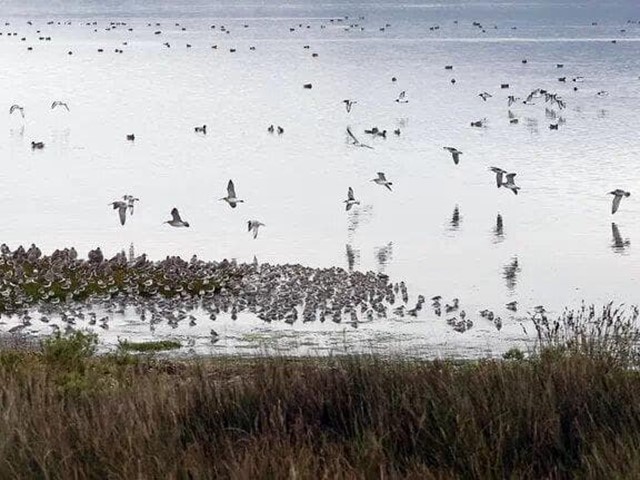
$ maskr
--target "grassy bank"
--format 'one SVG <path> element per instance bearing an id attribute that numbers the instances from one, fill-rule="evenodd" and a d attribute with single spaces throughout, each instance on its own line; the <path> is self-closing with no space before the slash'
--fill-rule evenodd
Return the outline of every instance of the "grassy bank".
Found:
<path id="1" fill-rule="evenodd" d="M 640 469 L 640 374 L 615 356 L 551 346 L 525 360 L 511 353 L 512 360 L 467 362 L 388 360 L 366 357 L 323 359 L 208 359 L 180 361 L 119 353 L 109 356 L 93 356 L 95 338 L 76 333 L 72 337 L 50 339 L 38 350 L 16 348 L 0 351 L 0 477 L 5 478 L 485 478 L 590 478 L 639 477 Z"/>

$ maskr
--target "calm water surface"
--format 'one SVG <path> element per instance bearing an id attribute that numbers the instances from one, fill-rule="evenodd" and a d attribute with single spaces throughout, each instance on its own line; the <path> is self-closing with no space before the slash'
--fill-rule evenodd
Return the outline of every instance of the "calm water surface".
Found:
<path id="1" fill-rule="evenodd" d="M 284 5 L 273 2 L 28 2 L 3 2 L 0 44 L 0 95 L 7 110 L 12 103 L 24 105 L 26 117 L 0 115 L 0 196 L 4 213 L 2 241 L 13 247 L 35 243 L 46 252 L 73 245 L 83 254 L 99 245 L 110 256 L 134 243 L 136 251 L 157 259 L 170 255 L 294 264 L 382 271 L 407 282 L 412 293 L 458 297 L 467 313 L 490 307 L 504 316 L 506 326 L 498 339 L 512 341 L 521 328 L 502 306 L 516 299 L 525 311 L 540 303 L 555 311 L 581 301 L 638 303 L 640 257 L 635 247 L 640 240 L 640 141 L 637 110 L 640 103 L 640 24 L 640 8 L 635 1 L 596 2 L 296 2 Z M 461 336 L 427 314 L 406 327 L 391 320 L 371 327 L 369 345 L 377 345 L 381 335 L 397 335 L 388 342 L 404 349 L 402 335 L 432 337 L 447 348 L 496 345 L 495 330 L 479 328 Z M 550 131 L 544 101 L 509 108 L 520 123 L 510 125 L 506 96 L 524 97 L 536 87 L 559 93 L 567 104 L 559 130 Z M 107 204 L 128 192 L 142 198 L 135 214 L 123 229 Z M 488 167 L 496 165 L 518 174 L 519 196 L 498 188 Z M 220 200 L 231 177 L 244 204 L 233 210 Z M 161 224 L 176 205 L 192 228 L 177 230 Z M 632 191 L 615 216 L 610 215 L 611 189 Z M 353 148 L 346 141 L 347 125 L 374 150 Z M 350 185 L 362 204 L 347 213 L 342 202 Z M 266 223 L 256 241 L 245 230 L 249 218 Z M 393 183 L 393 193 L 370 182 L 382 170 Z M 362 132 L 373 125 L 390 131 L 387 139 L 372 139 Z M 245 324 L 238 336 L 282 328 Z M 464 152 L 457 167 L 442 147 L 450 145 Z M 55 99 L 68 101 L 71 112 L 49 109 Z M 349 115 L 341 102 L 346 97 L 359 101 Z M 284 126 L 283 136 L 267 134 L 269 124 Z M 409 104 L 393 102 L 401 90 L 406 90 Z M 208 135 L 195 135 L 193 127 L 206 123 Z M 46 142 L 45 150 L 31 151 L 32 140 Z M 485 118 L 486 128 L 471 128 L 470 122 Z M 477 95 L 484 90 L 494 95 L 486 103 Z M 134 144 L 124 139 L 129 132 L 137 135 Z M 108 29 L 110 20 L 128 24 Z M 485 33 L 471 23 L 481 22 Z"/>

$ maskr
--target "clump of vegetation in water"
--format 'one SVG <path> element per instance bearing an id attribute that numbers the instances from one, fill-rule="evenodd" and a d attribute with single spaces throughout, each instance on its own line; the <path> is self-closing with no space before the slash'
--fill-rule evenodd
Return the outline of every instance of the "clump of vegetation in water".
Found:
<path id="1" fill-rule="evenodd" d="M 155 352 L 178 349 L 182 346 L 180 342 L 173 340 L 152 341 L 142 342 L 134 342 L 126 340 L 120 340 L 118 344 L 119 350 L 127 352 L 128 351 L 132 351 L 145 353 L 150 352 Z"/>

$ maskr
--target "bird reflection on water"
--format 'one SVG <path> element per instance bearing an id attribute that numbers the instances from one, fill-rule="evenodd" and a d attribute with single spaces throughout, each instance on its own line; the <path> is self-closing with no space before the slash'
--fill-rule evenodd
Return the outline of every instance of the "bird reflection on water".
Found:
<path id="1" fill-rule="evenodd" d="M 451 218 L 449 222 L 449 226 L 448 230 L 454 232 L 458 231 L 463 217 L 461 216 L 459 207 L 457 204 L 454 208 Z"/>
<path id="2" fill-rule="evenodd" d="M 348 270 L 349 272 L 353 272 L 355 266 L 359 265 L 360 259 L 360 250 L 354 248 L 351 244 L 346 244 L 346 255 Z"/>
<path id="3" fill-rule="evenodd" d="M 347 229 L 350 235 L 351 234 L 355 233 L 360 226 L 369 223 L 372 217 L 373 211 L 373 206 L 369 204 L 370 205 L 361 205 L 359 208 L 350 210 L 347 217 L 348 221 Z"/>
<path id="4" fill-rule="evenodd" d="M 515 289 L 517 282 L 517 277 L 521 270 L 518 260 L 517 256 L 514 256 L 511 260 L 503 269 L 503 278 L 505 279 L 506 285 L 509 290 Z"/>
<path id="5" fill-rule="evenodd" d="M 379 272 L 381 273 L 385 271 L 386 266 L 390 263 L 393 258 L 393 242 L 389 242 L 384 246 L 380 247 L 376 247 L 374 251 Z"/>
<path id="6" fill-rule="evenodd" d="M 623 239 L 621 234 L 619 228 L 615 222 L 611 223 L 612 238 L 611 249 L 616 253 L 624 254 L 630 245 L 630 239 Z"/>
<path id="7" fill-rule="evenodd" d="M 496 223 L 494 229 L 493 228 L 494 243 L 499 243 L 503 241 L 504 239 L 504 230 L 503 219 L 500 213 L 498 213 L 496 219 Z"/>

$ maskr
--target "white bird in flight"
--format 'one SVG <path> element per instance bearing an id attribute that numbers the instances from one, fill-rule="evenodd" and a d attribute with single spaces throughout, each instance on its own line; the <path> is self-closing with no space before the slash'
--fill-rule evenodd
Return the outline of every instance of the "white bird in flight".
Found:
<path id="1" fill-rule="evenodd" d="M 357 139 L 351 130 L 350 127 L 347 127 L 347 133 L 349 136 L 351 140 L 351 145 L 361 147 L 372 149 L 374 148 L 370 146 L 362 143 Z"/>
<path id="2" fill-rule="evenodd" d="M 127 202 L 127 206 L 129 210 L 130 215 L 133 215 L 134 211 L 134 206 L 135 202 L 139 201 L 139 198 L 138 198 L 128 194 L 123 196 L 124 201 Z"/>
<path id="3" fill-rule="evenodd" d="M 256 239 L 258 235 L 258 231 L 260 226 L 265 226 L 264 224 L 256 220 L 250 220 L 247 222 L 248 226 L 248 232 L 253 232 L 253 238 Z"/>
<path id="4" fill-rule="evenodd" d="M 60 101 L 54 101 L 51 106 L 51 108 L 52 110 L 58 107 L 62 107 L 66 108 L 67 111 L 71 111 L 70 110 L 67 104 L 67 103 Z"/>
<path id="5" fill-rule="evenodd" d="M 169 226 L 178 227 L 188 227 L 190 226 L 188 222 L 182 220 L 179 213 L 178 209 L 174 207 L 171 211 L 172 219 L 168 221 L 162 222 L 171 225 Z"/>
<path id="6" fill-rule="evenodd" d="M 401 91 L 398 97 L 395 101 L 395 102 L 400 103 L 408 103 L 408 99 L 406 97 L 406 91 Z"/>
<path id="7" fill-rule="evenodd" d="M 391 184 L 392 186 L 392 182 L 389 182 L 386 178 L 385 174 L 382 172 L 377 172 L 377 178 L 371 180 L 371 181 L 376 183 L 377 184 L 385 187 L 391 191 L 392 191 Z"/>
<path id="8" fill-rule="evenodd" d="M 10 107 L 10 112 L 9 110 L 10 115 L 14 113 L 14 111 L 18 110 L 23 118 L 24 118 L 24 109 L 22 106 L 15 104 Z"/>
<path id="9" fill-rule="evenodd" d="M 615 214 L 619 208 L 620 203 L 623 197 L 628 197 L 630 196 L 630 192 L 622 190 L 623 189 L 617 189 L 608 193 L 614 196 L 612 204 L 612 214 Z"/>
<path id="10" fill-rule="evenodd" d="M 506 174 L 506 182 L 502 183 L 503 184 L 501 185 L 510 190 L 515 194 L 517 195 L 520 189 L 521 188 L 516 185 L 515 184 L 514 179 L 516 175 L 516 173 L 510 173 Z"/>
<path id="11" fill-rule="evenodd" d="M 356 200 L 354 196 L 354 193 L 352 187 L 348 187 L 348 198 L 344 202 L 346 205 L 346 211 L 349 211 L 352 207 L 354 205 L 359 205 L 360 201 Z"/>
<path id="12" fill-rule="evenodd" d="M 457 148 L 451 147 L 443 147 L 443 148 L 451 153 L 455 165 L 459 165 L 459 156 L 464 152 L 459 151 Z"/>
<path id="13" fill-rule="evenodd" d="M 229 180 L 227 187 L 227 196 L 220 199 L 226 201 L 232 208 L 236 208 L 238 203 L 243 203 L 245 200 L 238 199 L 236 195 L 234 184 L 232 180 Z"/>

